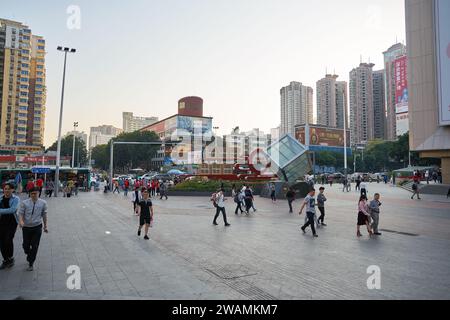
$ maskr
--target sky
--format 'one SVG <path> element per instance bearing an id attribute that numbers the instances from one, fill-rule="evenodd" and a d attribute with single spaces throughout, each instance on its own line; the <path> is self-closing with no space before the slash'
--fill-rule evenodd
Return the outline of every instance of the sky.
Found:
<path id="1" fill-rule="evenodd" d="M 204 101 L 204 115 L 213 117 L 213 126 L 219 126 L 218 134 L 228 133 L 237 126 L 246 131 L 256 127 L 268 132 L 280 124 L 280 89 L 295 80 L 316 90 L 316 81 L 324 77 L 326 72 L 339 74 L 338 80 L 348 81 L 348 74 L 361 60 L 375 63 L 374 71 L 383 68 L 383 52 L 397 41 L 405 42 L 405 23 L 404 0 L 317 0 L 132 0 L 128 1 L 108 0 L 71 1 L 57 0 L 16 0 L 12 1 L 0 0 L 0 17 L 22 22 L 28 25 L 34 34 L 42 35 L 46 39 L 47 99 L 46 113 L 45 146 L 51 145 L 57 139 L 63 64 L 63 54 L 55 49 L 59 45 L 78 49 L 76 53 L 68 55 L 65 91 L 62 134 L 72 130 L 73 122 L 79 122 L 78 130 L 88 133 L 91 126 L 107 124 L 122 128 L 122 111 L 129 111 L 138 116 L 156 116 L 162 119 L 177 113 L 177 101 L 184 96 L 201 96 Z"/>

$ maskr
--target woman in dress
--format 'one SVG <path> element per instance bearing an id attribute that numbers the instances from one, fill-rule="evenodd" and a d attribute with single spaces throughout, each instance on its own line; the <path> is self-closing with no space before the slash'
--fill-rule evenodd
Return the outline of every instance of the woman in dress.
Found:
<path id="1" fill-rule="evenodd" d="M 357 229 L 357 236 L 361 238 L 362 235 L 360 231 L 360 226 L 365 225 L 367 226 L 367 229 L 370 237 L 372 235 L 372 231 L 370 227 L 370 215 L 368 211 L 367 199 L 365 195 L 361 195 L 359 200 L 358 207 Z"/>

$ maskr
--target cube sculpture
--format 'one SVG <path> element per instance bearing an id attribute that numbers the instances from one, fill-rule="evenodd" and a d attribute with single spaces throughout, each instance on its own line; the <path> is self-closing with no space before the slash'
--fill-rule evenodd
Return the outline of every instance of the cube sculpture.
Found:
<path id="1" fill-rule="evenodd" d="M 278 176 L 282 180 L 289 184 L 293 184 L 301 177 L 303 177 L 307 174 L 312 171 L 312 165 L 309 153 L 307 147 L 302 144 L 289 134 L 287 134 L 267 148 L 267 153 L 270 159 L 270 170 Z"/>

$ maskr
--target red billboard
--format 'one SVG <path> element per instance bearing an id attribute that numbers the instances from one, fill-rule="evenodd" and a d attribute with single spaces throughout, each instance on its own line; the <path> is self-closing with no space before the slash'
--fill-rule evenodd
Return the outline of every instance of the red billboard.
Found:
<path id="1" fill-rule="evenodd" d="M 408 112 L 408 98 L 407 75 L 407 58 L 408 57 L 404 56 L 399 58 L 394 61 L 395 75 L 395 106 L 397 114 L 402 113 Z"/>

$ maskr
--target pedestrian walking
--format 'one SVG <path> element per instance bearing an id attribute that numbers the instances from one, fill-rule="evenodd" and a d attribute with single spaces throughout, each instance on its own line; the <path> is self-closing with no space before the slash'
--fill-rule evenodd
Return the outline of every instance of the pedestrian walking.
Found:
<path id="1" fill-rule="evenodd" d="M 270 196 L 273 203 L 277 202 L 276 201 L 276 194 L 275 185 L 276 184 L 272 183 L 270 185 Z"/>
<path id="2" fill-rule="evenodd" d="M 324 223 L 325 213 L 325 201 L 327 201 L 327 199 L 324 194 L 325 187 L 320 187 L 319 189 L 319 193 L 317 197 L 317 202 L 318 208 L 321 214 L 318 219 L 318 224 L 324 226 L 328 226 Z"/>
<path id="3" fill-rule="evenodd" d="M 301 215 L 304 207 L 306 206 L 306 214 L 307 220 L 305 224 L 301 227 L 301 230 L 305 233 L 306 233 L 305 229 L 309 226 L 310 226 L 313 234 L 313 237 L 318 237 L 317 233 L 316 233 L 314 217 L 315 215 L 315 200 L 314 196 L 315 194 L 315 190 L 313 187 L 305 198 L 300 209 L 299 214 L 300 215 Z"/>
<path id="4" fill-rule="evenodd" d="M 125 179 L 124 184 L 124 196 L 127 197 L 130 186 L 130 183 L 128 179 Z"/>
<path id="5" fill-rule="evenodd" d="M 328 182 L 330 185 L 331 188 L 333 183 L 333 179 L 332 175 L 329 175 L 328 178 Z"/>
<path id="6" fill-rule="evenodd" d="M 367 200 L 367 194 L 368 190 L 367 189 L 366 182 L 364 181 L 363 180 L 360 184 L 360 195 L 365 197 Z"/>
<path id="7" fill-rule="evenodd" d="M 167 188 L 168 190 L 167 184 L 165 182 L 161 182 L 160 189 L 160 199 L 162 200 L 164 196 L 166 200 L 168 199 L 167 192 Z"/>
<path id="8" fill-rule="evenodd" d="M 361 182 L 361 177 L 362 176 L 358 175 L 355 181 L 356 182 L 355 191 L 357 190 L 359 191 L 362 189 L 360 188 Z"/>
<path id="9" fill-rule="evenodd" d="M 138 211 L 137 209 L 139 202 L 142 198 L 141 192 L 140 191 L 139 186 L 136 186 L 134 191 L 133 194 L 132 200 L 133 206 L 133 210 L 134 214 L 138 215 Z"/>
<path id="10" fill-rule="evenodd" d="M 371 228 L 373 232 L 373 234 L 377 235 L 381 235 L 381 234 L 378 230 L 379 220 L 380 208 L 381 204 L 380 200 L 380 196 L 379 192 L 374 194 L 374 198 L 369 204 L 369 210 L 372 222 L 371 224 Z"/>
<path id="11" fill-rule="evenodd" d="M 362 235 L 360 231 L 360 226 L 365 225 L 367 226 L 367 229 L 370 237 L 372 235 L 372 231 L 370 227 L 370 215 L 368 211 L 367 201 L 367 197 L 363 195 L 361 195 L 358 204 L 358 208 L 357 229 L 357 236 L 361 238 Z"/>
<path id="12" fill-rule="evenodd" d="M 55 185 L 54 187 L 54 181 L 52 180 L 50 180 L 46 182 L 46 187 L 45 185 L 46 192 L 46 196 L 51 197 L 53 193 L 54 189 Z"/>
<path id="13" fill-rule="evenodd" d="M 235 214 L 238 214 L 238 210 L 240 210 L 241 215 L 244 211 L 242 208 L 242 204 L 244 199 L 244 196 L 242 192 L 236 191 L 235 190 L 233 199 L 236 204 Z M 233 195 L 233 192 L 232 193 Z"/>
<path id="14" fill-rule="evenodd" d="M 421 198 L 420 199 L 419 188 L 419 183 L 415 181 L 413 181 L 412 187 L 413 195 L 411 197 L 412 200 L 416 194 L 417 195 L 417 199 L 420 200 Z"/>
<path id="15" fill-rule="evenodd" d="M 30 198 L 23 201 L 19 211 L 19 225 L 22 229 L 23 237 L 23 248 L 27 258 L 28 266 L 27 271 L 33 271 L 33 265 L 36 259 L 43 229 L 45 233 L 48 233 L 47 212 L 47 205 L 46 201 L 38 197 L 39 192 L 39 188 L 37 187 L 32 190 Z"/>
<path id="16" fill-rule="evenodd" d="M 225 209 L 225 205 L 224 201 L 227 199 L 224 196 L 224 189 L 220 189 L 215 195 L 215 197 L 214 201 L 216 205 L 216 213 L 213 221 L 213 225 L 218 225 L 217 223 L 217 219 L 220 213 L 222 212 L 223 217 L 225 225 L 226 226 L 230 226 L 230 225 L 227 221 L 226 213 Z"/>
<path id="17" fill-rule="evenodd" d="M 292 205 L 293 201 L 295 201 L 295 196 L 296 194 L 293 188 L 291 186 L 286 194 L 286 197 L 288 201 L 289 209 L 289 213 L 293 213 L 293 210 Z"/>
<path id="18" fill-rule="evenodd" d="M 39 190 L 39 199 L 41 196 L 44 183 L 43 179 L 40 176 L 36 181 L 36 186 Z"/>
<path id="19" fill-rule="evenodd" d="M 429 170 L 426 170 L 425 173 L 425 178 L 428 185 L 430 180 L 430 175 Z"/>
<path id="20" fill-rule="evenodd" d="M 118 194 L 120 194 L 119 184 L 118 180 L 117 180 L 113 181 L 114 188 L 113 193 L 113 194 L 117 191 Z"/>
<path id="21" fill-rule="evenodd" d="M 142 227 L 145 226 L 144 232 L 145 232 L 144 238 L 145 240 L 149 240 L 148 234 L 149 230 L 149 228 L 153 220 L 154 211 L 153 210 L 152 202 L 149 198 L 149 193 L 148 189 L 144 189 L 142 192 L 142 199 L 139 201 L 138 206 L 138 212 L 140 219 L 137 235 L 140 236 L 141 234 Z"/>
<path id="22" fill-rule="evenodd" d="M 19 198 L 13 194 L 14 190 L 14 185 L 11 183 L 6 183 L 3 188 L 3 194 L 0 199 L 0 250 L 3 258 L 3 262 L 0 266 L 0 270 L 2 269 L 11 268 L 14 264 L 14 245 L 13 240 L 17 228 L 18 222 L 17 210 L 18 210 L 20 202 Z"/>
<path id="23" fill-rule="evenodd" d="M 246 214 L 249 214 L 250 210 L 253 206 L 253 195 L 251 190 L 249 187 L 245 186 L 244 194 L 245 196 L 244 200 L 245 202 L 245 208 Z M 254 211 L 256 211 L 255 208 Z"/>

